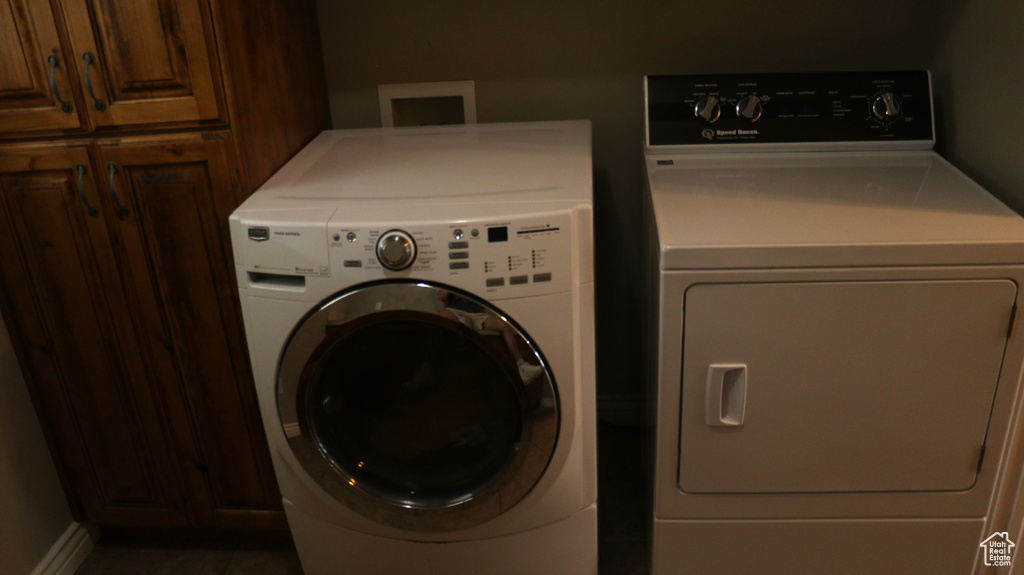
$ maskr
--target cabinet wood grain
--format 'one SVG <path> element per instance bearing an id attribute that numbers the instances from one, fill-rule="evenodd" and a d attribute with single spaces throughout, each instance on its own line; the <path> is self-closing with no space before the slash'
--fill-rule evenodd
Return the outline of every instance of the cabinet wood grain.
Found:
<path id="1" fill-rule="evenodd" d="M 123 2 L 111 0 L 61 0 L 74 56 L 80 69 L 80 88 L 86 95 L 86 110 L 94 127 L 118 127 L 162 123 L 173 124 L 220 118 L 215 75 L 216 69 L 212 27 L 203 13 L 205 7 L 201 0 L 154 0 Z"/>
<path id="2" fill-rule="evenodd" d="M 102 213 L 91 217 L 78 191 L 78 166 L 90 165 L 84 148 L 73 147 L 20 152 L 0 151 L 0 188 L 5 216 L 0 237 L 0 265 L 4 292 L 15 304 L 13 318 L 21 329 L 22 345 L 39 396 L 59 442 L 68 447 L 63 451 L 68 481 L 82 497 L 81 504 L 87 514 L 101 522 L 185 524 L 182 510 L 157 398 L 150 381 L 142 375 L 134 340 L 119 337 L 118 327 L 131 324 L 124 304 L 110 297 L 120 292 Z M 87 202 L 99 202 L 89 177 L 81 178 Z"/>
<path id="3" fill-rule="evenodd" d="M 60 40 L 52 8 L 46 0 L 0 0 L 0 133 L 19 133 L 72 131 L 84 126 L 78 114 L 79 107 L 70 88 L 69 78 L 74 78 L 74 67 L 70 65 Z M 51 67 L 53 79 L 51 84 Z"/>
<path id="4" fill-rule="evenodd" d="M 231 515 L 240 513 L 257 522 L 258 511 L 276 509 L 280 506 L 257 407 L 254 401 L 239 313 L 235 304 L 233 271 L 228 253 L 227 219 L 236 204 L 237 186 L 231 176 L 226 133 L 217 133 L 99 142 L 101 163 L 114 172 L 113 188 L 128 211 L 118 218 L 116 204 L 110 202 L 122 276 L 132 308 L 137 310 L 137 332 L 153 377 L 164 392 L 179 435 L 184 476 L 204 525 L 231 523 Z"/>
<path id="5" fill-rule="evenodd" d="M 310 0 L 267 0 L 256 6 L 236 0 L 0 0 L 0 305 L 76 520 L 112 526 L 260 529 L 286 528 L 249 367 L 230 252 L 227 219 L 234 208 L 330 122 L 314 1 Z"/>

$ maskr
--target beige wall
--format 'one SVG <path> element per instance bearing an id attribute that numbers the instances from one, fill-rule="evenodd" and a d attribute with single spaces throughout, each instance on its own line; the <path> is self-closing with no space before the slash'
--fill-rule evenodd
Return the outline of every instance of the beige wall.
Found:
<path id="1" fill-rule="evenodd" d="M 73 520 L 33 408 L 6 329 L 0 319 L 0 575 L 25 575 L 31 572 L 70 525 Z"/>
<path id="2" fill-rule="evenodd" d="M 999 0 L 838 0 L 830 3 L 798 0 L 735 0 L 728 2 L 645 0 L 551 0 L 415 2 L 408 0 L 347 1 L 318 0 L 334 128 L 379 127 L 376 85 L 388 83 L 475 80 L 479 122 L 527 121 L 588 118 L 594 125 L 599 391 L 604 396 L 639 396 L 641 388 L 641 280 L 640 261 L 642 213 L 641 150 L 643 114 L 642 76 L 663 73 L 721 73 L 920 68 L 930 67 L 940 41 L 962 36 L 960 17 L 984 6 L 1000 4 Z M 1013 40 L 1021 53 L 1019 17 Z M 1003 174 L 1010 170 L 1005 156 L 997 161 Z M 975 173 L 992 168 L 979 162 Z M 1005 0 L 1002 4 L 1019 6 L 1019 0 Z"/>

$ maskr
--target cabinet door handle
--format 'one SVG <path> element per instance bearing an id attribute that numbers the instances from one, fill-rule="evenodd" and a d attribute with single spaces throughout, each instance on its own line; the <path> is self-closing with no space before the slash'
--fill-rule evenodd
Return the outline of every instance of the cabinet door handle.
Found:
<path id="1" fill-rule="evenodd" d="M 55 70 L 59 64 L 59 58 L 55 55 L 49 55 L 47 59 L 49 66 L 49 82 L 52 94 L 55 99 L 59 104 L 62 112 L 68 114 L 72 113 L 72 106 L 60 97 L 55 76 Z"/>
<path id="2" fill-rule="evenodd" d="M 97 98 L 94 92 L 89 72 L 90 66 L 95 62 L 95 58 L 91 52 L 85 52 L 83 55 L 83 59 L 85 63 L 84 72 L 83 71 L 86 89 L 89 95 L 94 101 L 94 106 L 97 111 L 103 111 L 107 108 L 105 102 Z"/>
<path id="3" fill-rule="evenodd" d="M 108 165 L 108 170 L 110 175 L 109 184 L 109 190 L 113 201 L 117 209 L 117 215 L 119 219 L 123 220 L 131 213 L 128 207 L 120 203 L 117 192 L 115 179 L 118 169 L 117 164 L 111 161 Z"/>
<path id="4" fill-rule="evenodd" d="M 83 177 L 87 170 L 87 168 L 84 164 L 80 163 L 76 165 L 78 176 L 78 194 L 81 201 L 86 207 L 88 215 L 93 217 L 97 217 L 99 213 L 97 208 L 89 204 L 85 193 L 84 186 Z"/>

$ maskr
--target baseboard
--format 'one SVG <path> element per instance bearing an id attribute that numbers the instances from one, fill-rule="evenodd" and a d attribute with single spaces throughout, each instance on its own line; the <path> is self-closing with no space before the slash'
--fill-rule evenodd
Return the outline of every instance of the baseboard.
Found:
<path id="1" fill-rule="evenodd" d="M 32 572 L 31 575 L 73 575 L 93 548 L 99 537 L 99 530 L 73 521 Z"/>

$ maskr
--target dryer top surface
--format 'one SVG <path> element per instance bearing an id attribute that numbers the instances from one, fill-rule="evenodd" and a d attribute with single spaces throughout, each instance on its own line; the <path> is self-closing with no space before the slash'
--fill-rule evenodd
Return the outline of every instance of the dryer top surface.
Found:
<path id="1" fill-rule="evenodd" d="M 592 188 L 590 122 L 573 121 L 324 131 L 281 169 L 242 206 L 243 210 L 279 209 L 373 205 L 437 205 L 568 201 L 591 202 Z"/>
<path id="2" fill-rule="evenodd" d="M 658 238 L 661 269 L 719 269 L 779 267 L 1010 264 L 1024 263 L 1024 220 L 932 151 L 925 152 L 712 154 L 676 156 L 653 155 L 646 157 L 646 169 Z"/>

